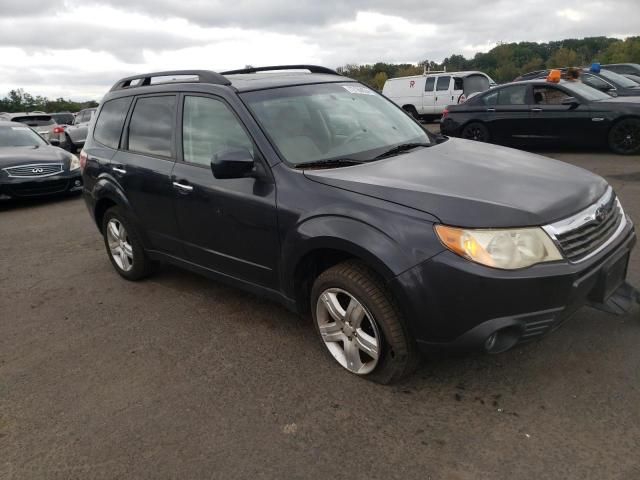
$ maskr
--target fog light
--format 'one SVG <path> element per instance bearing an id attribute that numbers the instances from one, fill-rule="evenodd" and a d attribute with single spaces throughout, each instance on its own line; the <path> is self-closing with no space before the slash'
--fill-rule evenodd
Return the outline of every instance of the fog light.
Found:
<path id="1" fill-rule="evenodd" d="M 74 185 L 77 187 L 81 186 L 81 184 L 80 180 L 75 180 Z"/>

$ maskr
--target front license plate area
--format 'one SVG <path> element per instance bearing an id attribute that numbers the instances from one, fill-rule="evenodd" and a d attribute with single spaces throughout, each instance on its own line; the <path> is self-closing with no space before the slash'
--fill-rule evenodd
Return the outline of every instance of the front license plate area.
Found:
<path id="1" fill-rule="evenodd" d="M 624 283 L 626 277 L 629 260 L 629 254 L 628 252 L 619 258 L 604 266 L 599 275 L 598 280 L 589 298 L 594 302 L 603 303 Z"/>

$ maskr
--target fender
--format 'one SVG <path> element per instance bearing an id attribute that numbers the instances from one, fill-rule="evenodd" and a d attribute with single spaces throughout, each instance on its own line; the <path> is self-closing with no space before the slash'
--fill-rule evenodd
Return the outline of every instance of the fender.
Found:
<path id="1" fill-rule="evenodd" d="M 324 214 L 305 219 L 289 232 L 283 240 L 282 249 L 281 283 L 285 295 L 293 298 L 296 287 L 295 282 L 295 273 L 297 267 L 304 257 L 315 250 L 331 249 L 345 252 L 361 259 L 374 269 L 387 281 L 414 266 L 416 261 L 411 254 L 402 248 L 400 244 L 380 229 L 359 219 L 332 214 Z"/>
<path id="2" fill-rule="evenodd" d="M 117 205 L 122 207 L 127 213 L 127 215 L 135 225 L 140 225 L 139 220 L 123 190 L 111 175 L 104 174 L 99 177 L 94 186 L 91 195 L 93 204 L 90 208 L 91 213 L 99 230 L 102 228 L 96 216 L 96 209 L 102 199 L 109 199 Z M 145 232 L 138 229 L 138 234 L 141 238 L 144 245 L 148 245 L 148 241 Z"/>

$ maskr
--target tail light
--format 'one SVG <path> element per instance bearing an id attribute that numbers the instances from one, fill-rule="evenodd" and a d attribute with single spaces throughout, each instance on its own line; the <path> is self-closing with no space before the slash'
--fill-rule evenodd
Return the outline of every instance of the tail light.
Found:
<path id="1" fill-rule="evenodd" d="M 442 113 L 442 119 L 446 118 L 448 116 L 449 112 L 449 110 L 445 108 Z"/>
<path id="2" fill-rule="evenodd" d="M 80 153 L 79 159 L 80 161 L 80 167 L 81 171 L 84 171 L 87 161 L 88 157 L 87 153 L 83 150 Z"/>
<path id="3" fill-rule="evenodd" d="M 62 126 L 55 126 L 53 129 L 53 133 L 56 134 L 61 134 L 65 132 L 65 128 Z"/>

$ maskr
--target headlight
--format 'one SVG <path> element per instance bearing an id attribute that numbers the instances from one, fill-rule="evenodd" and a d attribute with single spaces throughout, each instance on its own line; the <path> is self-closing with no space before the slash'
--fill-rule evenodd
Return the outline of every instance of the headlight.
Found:
<path id="1" fill-rule="evenodd" d="M 79 158 L 75 155 L 72 154 L 71 157 L 69 170 L 72 171 L 80 168 L 80 163 Z"/>
<path id="2" fill-rule="evenodd" d="M 541 228 L 503 229 L 462 229 L 440 225 L 436 225 L 435 229 L 438 236 L 444 245 L 450 250 L 463 257 L 486 266 L 504 269 L 515 269 L 527 267 L 539 263 L 559 260 L 563 258 L 551 239 Z"/>

